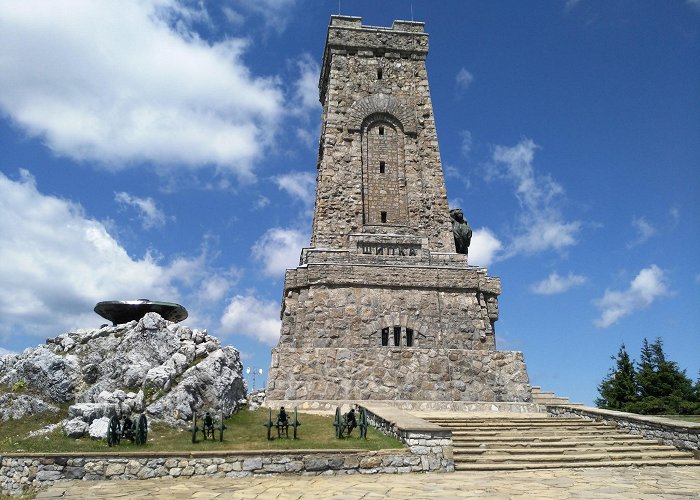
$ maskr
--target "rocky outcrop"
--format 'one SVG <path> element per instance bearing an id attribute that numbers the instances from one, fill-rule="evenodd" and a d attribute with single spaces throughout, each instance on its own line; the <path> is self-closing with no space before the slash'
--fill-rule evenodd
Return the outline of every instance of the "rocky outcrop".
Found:
<path id="1" fill-rule="evenodd" d="M 172 425 L 184 425 L 195 411 L 209 410 L 231 415 L 245 399 L 246 392 L 239 352 L 231 347 L 222 347 L 218 339 L 201 330 L 166 321 L 156 313 L 148 313 L 140 321 L 88 330 L 76 330 L 48 340 L 45 345 L 27 349 L 23 353 L 0 357 L 0 421 L 19 418 L 45 411 L 58 411 L 57 405 L 69 403 L 68 417 L 62 424 L 65 433 L 73 438 L 88 433 L 101 436 L 105 421 L 111 416 L 145 412 L 150 419 L 162 420 Z M 11 393 L 19 387 L 28 394 Z"/>

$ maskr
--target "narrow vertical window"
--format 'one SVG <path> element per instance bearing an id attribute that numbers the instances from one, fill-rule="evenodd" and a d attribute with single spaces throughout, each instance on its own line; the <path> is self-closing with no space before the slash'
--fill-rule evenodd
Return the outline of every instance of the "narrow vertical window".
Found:
<path id="1" fill-rule="evenodd" d="M 385 173 L 385 163 L 384 161 L 380 161 L 379 170 L 380 173 Z"/>
<path id="2" fill-rule="evenodd" d="M 382 223 L 386 223 L 387 221 L 387 212 L 383 211 L 381 213 L 381 221 Z"/>
<path id="3" fill-rule="evenodd" d="M 413 340 L 414 338 L 412 329 L 406 328 L 406 346 L 408 347 L 412 347 L 413 345 Z"/>
<path id="4" fill-rule="evenodd" d="M 389 334 L 389 328 L 383 328 L 381 332 L 381 340 L 382 346 L 388 346 Z"/>
<path id="5" fill-rule="evenodd" d="M 383 72 L 382 68 L 378 68 L 377 71 L 377 79 L 380 80 L 383 78 Z"/>
<path id="6" fill-rule="evenodd" d="M 378 134 L 380 135 L 384 135 L 384 128 L 383 126 L 379 126 L 378 129 Z"/>
<path id="7" fill-rule="evenodd" d="M 401 328 L 402 327 L 398 326 L 394 328 L 394 346 L 398 346 L 400 345 L 401 333 Z"/>

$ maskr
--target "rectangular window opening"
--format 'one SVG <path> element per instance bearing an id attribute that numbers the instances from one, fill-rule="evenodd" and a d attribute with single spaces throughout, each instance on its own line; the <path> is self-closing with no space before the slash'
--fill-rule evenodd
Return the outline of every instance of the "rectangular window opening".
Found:
<path id="1" fill-rule="evenodd" d="M 384 346 L 388 346 L 389 332 L 389 328 L 383 328 L 381 332 L 381 345 Z"/>
<path id="2" fill-rule="evenodd" d="M 379 125 L 378 130 L 379 135 L 384 135 L 384 127 Z"/>
<path id="3" fill-rule="evenodd" d="M 384 161 L 380 161 L 379 170 L 380 173 L 385 173 L 385 163 Z"/>
<path id="4" fill-rule="evenodd" d="M 383 72 L 382 68 L 378 68 L 377 71 L 377 79 L 380 80 L 383 78 Z"/>
<path id="5" fill-rule="evenodd" d="M 412 347 L 414 338 L 413 331 L 412 329 L 407 328 L 406 331 L 406 346 L 408 347 Z"/>
<path id="6" fill-rule="evenodd" d="M 387 212 L 382 211 L 381 214 L 381 221 L 382 223 L 386 223 L 387 221 Z"/>
<path id="7" fill-rule="evenodd" d="M 401 333 L 401 328 L 402 327 L 398 326 L 394 328 L 394 346 L 398 346 L 400 345 Z"/>

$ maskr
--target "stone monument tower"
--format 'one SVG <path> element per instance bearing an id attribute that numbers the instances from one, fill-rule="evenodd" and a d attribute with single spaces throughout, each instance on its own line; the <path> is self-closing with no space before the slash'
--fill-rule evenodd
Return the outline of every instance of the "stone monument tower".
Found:
<path id="1" fill-rule="evenodd" d="M 467 255 L 456 253 L 425 64 L 429 39 L 421 22 L 395 21 L 391 28 L 363 26 L 360 17 L 333 16 L 328 30 L 319 85 L 323 114 L 318 157 L 317 186 L 311 246 L 302 250 L 299 266 L 286 272 L 281 313 L 282 324 L 279 344 L 273 351 L 266 398 L 269 405 L 368 400 L 388 400 L 409 408 L 424 402 L 463 402 L 530 401 L 530 389 L 525 363 L 520 352 L 496 351 L 494 324 L 498 317 L 499 278 L 487 276 L 486 269 L 467 265 Z"/>

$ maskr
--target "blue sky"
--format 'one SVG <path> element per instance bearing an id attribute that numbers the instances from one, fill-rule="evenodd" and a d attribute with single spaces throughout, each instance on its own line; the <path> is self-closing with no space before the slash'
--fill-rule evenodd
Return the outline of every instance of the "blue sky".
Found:
<path id="1" fill-rule="evenodd" d="M 320 117 L 317 83 L 329 15 L 338 14 L 338 0 L 233 0 L 201 3 L 170 0 L 44 2 L 24 0 L 0 3 L 0 352 L 21 350 L 71 329 L 96 327 L 104 321 L 91 311 L 96 301 L 143 298 L 181 302 L 191 313 L 187 325 L 206 329 L 242 352 L 245 366 L 268 369 L 271 347 L 276 344 L 284 268 L 296 266 L 300 249 L 309 242 Z M 340 13 L 361 16 L 365 25 L 390 26 L 393 19 L 425 20 L 430 39 L 428 70 L 450 205 L 462 207 L 475 232 L 469 259 L 503 280 L 496 337 L 499 348 L 524 351 L 532 383 L 590 404 L 622 341 L 636 358 L 643 338 L 663 337 L 667 354 L 695 379 L 700 369 L 700 63 L 700 4 L 697 0 L 519 1 L 340 0 Z"/>

